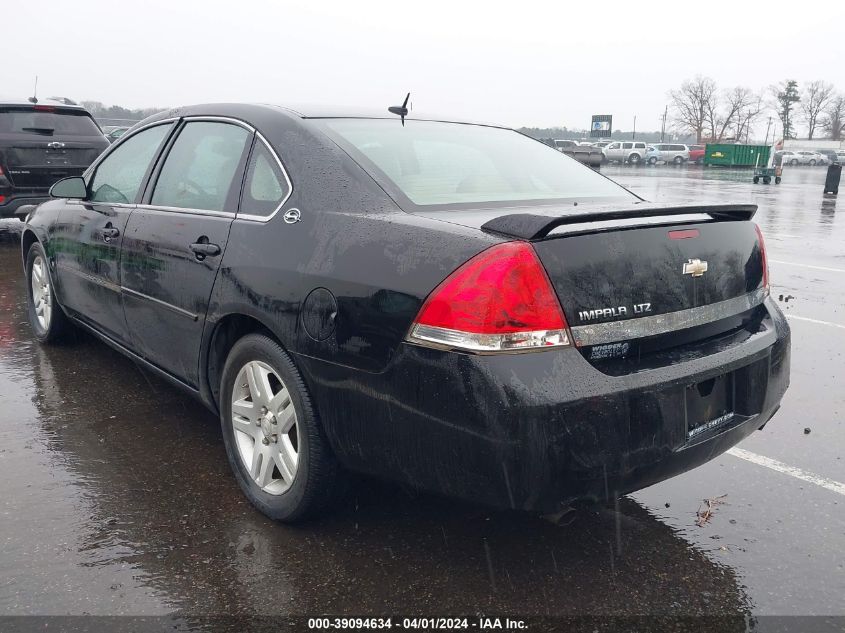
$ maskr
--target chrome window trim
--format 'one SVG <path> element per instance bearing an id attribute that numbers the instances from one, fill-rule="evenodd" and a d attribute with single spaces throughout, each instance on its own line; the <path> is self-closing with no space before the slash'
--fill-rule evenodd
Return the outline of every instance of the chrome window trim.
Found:
<path id="1" fill-rule="evenodd" d="M 229 211 L 221 211 L 202 209 L 190 208 L 174 207 L 162 205 L 143 204 L 139 204 L 134 207 L 139 210 L 144 210 L 176 213 L 220 217 L 234 218 L 236 213 Z"/>
<path id="2" fill-rule="evenodd" d="M 265 223 L 270 221 L 282 208 L 290 198 L 293 192 L 293 184 L 280 158 L 272 146 L 260 132 L 255 131 L 256 139 L 263 144 L 275 159 L 284 177 L 288 187 L 288 191 L 286 195 L 272 213 L 266 216 L 238 212 L 236 218 L 251 221 Z M 246 180 L 246 171 L 244 177 Z"/>
<path id="3" fill-rule="evenodd" d="M 761 304 L 768 294 L 768 288 L 758 288 L 752 292 L 720 302 L 668 313 L 625 320 L 589 325 L 570 326 L 573 341 L 577 347 L 605 344 L 663 334 L 682 329 L 703 325 L 744 312 Z"/>

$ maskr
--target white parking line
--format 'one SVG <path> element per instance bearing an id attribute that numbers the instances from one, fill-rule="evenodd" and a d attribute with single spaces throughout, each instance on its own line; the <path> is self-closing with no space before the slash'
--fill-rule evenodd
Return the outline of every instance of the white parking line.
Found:
<path id="1" fill-rule="evenodd" d="M 787 318 L 802 321 L 819 324 L 842 329 L 845 329 L 845 325 L 840 324 L 826 321 L 809 318 L 790 314 L 786 314 Z"/>
<path id="2" fill-rule="evenodd" d="M 772 263 L 801 267 L 818 270 L 833 272 L 845 273 L 845 269 L 836 268 L 813 265 L 794 262 L 785 261 L 781 260 L 769 259 L 768 261 Z"/>
<path id="3" fill-rule="evenodd" d="M 737 447 L 733 447 L 726 452 L 730 455 L 790 476 L 803 481 L 814 484 L 841 495 L 845 495 L 845 484 L 839 482 L 796 467 L 790 466 L 781 462 Z"/>

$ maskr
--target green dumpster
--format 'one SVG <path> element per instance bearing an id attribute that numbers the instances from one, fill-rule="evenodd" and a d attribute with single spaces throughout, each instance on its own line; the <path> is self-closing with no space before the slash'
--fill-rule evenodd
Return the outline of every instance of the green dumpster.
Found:
<path id="1" fill-rule="evenodd" d="M 770 146 L 732 144 L 707 144 L 705 152 L 704 165 L 734 167 L 738 166 L 745 167 L 765 166 L 768 162 L 770 150 Z"/>

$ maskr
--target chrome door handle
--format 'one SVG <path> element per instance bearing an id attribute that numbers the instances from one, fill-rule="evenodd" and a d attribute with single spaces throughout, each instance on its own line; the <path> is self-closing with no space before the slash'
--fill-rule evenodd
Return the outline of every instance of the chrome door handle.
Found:
<path id="1" fill-rule="evenodd" d="M 195 254 L 198 259 L 203 259 L 207 256 L 215 256 L 220 254 L 221 250 L 220 246 L 216 244 L 204 242 L 199 242 L 190 244 L 190 248 Z"/>

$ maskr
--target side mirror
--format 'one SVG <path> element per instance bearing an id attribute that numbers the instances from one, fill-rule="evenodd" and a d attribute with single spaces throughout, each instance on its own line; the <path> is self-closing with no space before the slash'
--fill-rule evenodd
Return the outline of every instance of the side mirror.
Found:
<path id="1" fill-rule="evenodd" d="M 56 198 L 78 199 L 83 200 L 87 198 L 88 194 L 86 185 L 84 179 L 78 176 L 64 178 L 58 181 L 51 187 L 49 193 L 51 197 Z"/>

